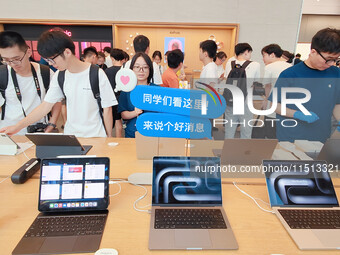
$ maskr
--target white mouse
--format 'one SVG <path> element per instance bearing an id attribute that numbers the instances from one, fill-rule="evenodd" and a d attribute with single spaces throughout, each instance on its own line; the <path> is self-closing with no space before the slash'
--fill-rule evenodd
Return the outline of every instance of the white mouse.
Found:
<path id="1" fill-rule="evenodd" d="M 118 255 L 118 251 L 115 249 L 108 248 L 104 248 L 102 249 L 101 249 L 97 251 L 96 251 L 95 255 Z"/>
<path id="2" fill-rule="evenodd" d="M 116 146 L 120 143 L 114 142 L 110 142 L 109 141 L 108 146 L 113 146 L 111 147 Z"/>

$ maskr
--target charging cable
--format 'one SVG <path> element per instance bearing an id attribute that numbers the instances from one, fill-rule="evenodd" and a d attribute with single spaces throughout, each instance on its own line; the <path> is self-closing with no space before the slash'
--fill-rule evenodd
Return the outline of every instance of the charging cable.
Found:
<path id="1" fill-rule="evenodd" d="M 123 179 L 115 179 L 109 181 L 109 184 L 117 184 L 119 187 L 119 191 L 114 194 L 110 195 L 110 197 L 116 196 L 117 195 L 121 193 L 121 187 L 120 183 L 128 183 L 133 185 L 139 187 L 143 188 L 145 191 L 145 193 L 136 200 L 134 201 L 133 206 L 134 209 L 139 212 L 144 212 L 151 213 L 151 210 L 141 209 L 139 208 L 144 208 L 150 206 L 150 204 L 148 205 L 137 207 L 138 202 L 145 198 L 147 196 L 148 192 L 147 188 L 144 187 L 144 186 L 137 184 L 135 184 Z"/>
<path id="2" fill-rule="evenodd" d="M 255 200 L 259 200 L 263 202 L 268 205 L 270 204 L 266 202 L 261 199 L 257 198 L 254 198 L 244 191 L 239 188 L 236 183 L 237 182 L 233 182 L 233 185 L 242 193 L 252 199 L 257 206 L 262 210 L 269 213 L 275 213 L 274 211 L 265 209 L 261 207 L 257 201 Z"/>
<path id="3" fill-rule="evenodd" d="M 0 180 L 0 185 L 2 183 L 10 177 L 11 176 L 7 176 L 6 178 L 1 181 Z"/>
<path id="4" fill-rule="evenodd" d="M 23 153 L 28 160 L 30 160 L 30 159 L 25 152 L 24 150 Z"/>

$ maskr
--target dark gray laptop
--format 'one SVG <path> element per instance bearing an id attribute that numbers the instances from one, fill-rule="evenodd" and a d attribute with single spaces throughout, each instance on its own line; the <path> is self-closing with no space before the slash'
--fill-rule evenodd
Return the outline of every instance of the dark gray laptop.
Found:
<path id="1" fill-rule="evenodd" d="M 216 249 L 238 249 L 238 245 L 222 205 L 222 193 L 220 169 L 220 162 L 219 158 L 213 157 L 154 157 L 153 162 L 152 211 L 151 215 L 149 245 L 149 249 L 178 249 L 193 250 Z"/>
<path id="2" fill-rule="evenodd" d="M 87 158 L 62 158 L 46 159 L 42 160 L 41 167 L 39 198 L 38 208 L 40 213 L 17 245 L 12 254 L 48 254 L 71 253 L 85 253 L 94 252 L 99 249 L 100 244 L 108 213 L 107 209 L 109 202 L 109 158 Z"/>

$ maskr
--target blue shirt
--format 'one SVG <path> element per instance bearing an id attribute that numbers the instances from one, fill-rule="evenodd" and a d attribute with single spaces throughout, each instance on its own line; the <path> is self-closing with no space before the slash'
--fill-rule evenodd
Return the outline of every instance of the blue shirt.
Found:
<path id="1" fill-rule="evenodd" d="M 118 109 L 118 113 L 120 113 L 124 111 L 133 111 L 135 110 L 135 106 L 132 103 L 130 99 L 130 93 L 132 92 L 126 92 L 122 91 L 120 94 L 119 99 Z M 136 126 L 137 117 L 134 117 L 134 118 L 127 120 L 125 131 L 125 137 L 128 138 L 135 138 L 135 132 L 137 131 Z M 156 84 L 150 83 L 150 86 L 157 86 Z"/>
<path id="2" fill-rule="evenodd" d="M 277 118 L 281 121 L 276 124 L 277 138 L 281 141 L 288 141 L 292 142 L 299 139 L 314 141 L 319 141 L 323 142 L 331 136 L 331 121 L 334 107 L 336 104 L 340 104 L 340 69 L 334 66 L 322 71 L 310 68 L 303 62 L 302 62 L 283 71 L 280 75 L 275 86 L 278 90 L 278 103 L 281 103 L 281 88 L 287 87 L 304 88 L 310 91 L 311 95 L 311 99 L 302 105 L 309 111 L 316 113 L 320 119 L 310 124 L 306 122 L 298 120 L 296 127 L 284 127 L 281 122 L 287 118 L 277 114 Z M 303 98 L 306 96 L 301 93 L 287 93 L 286 99 Z M 287 108 L 300 111 L 294 104 L 288 104 Z M 284 125 L 292 126 L 294 123 L 287 121 Z M 268 99 L 272 102 L 272 96 Z"/>

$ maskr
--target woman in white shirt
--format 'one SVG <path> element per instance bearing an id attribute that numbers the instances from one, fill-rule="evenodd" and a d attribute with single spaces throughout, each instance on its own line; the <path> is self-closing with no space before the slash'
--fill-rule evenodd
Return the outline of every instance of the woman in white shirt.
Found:
<path id="1" fill-rule="evenodd" d="M 154 62 L 158 65 L 160 72 L 161 76 L 163 74 L 164 70 L 163 66 L 161 64 L 162 59 L 162 55 L 160 51 L 154 51 L 153 56 L 152 54 L 152 58 L 153 62 Z"/>
<path id="2" fill-rule="evenodd" d="M 227 57 L 226 53 L 222 51 L 221 51 L 217 53 L 215 59 L 214 57 L 214 61 L 217 67 L 217 73 L 219 78 L 223 78 L 225 70 L 224 69 L 223 64 L 225 61 Z"/>

